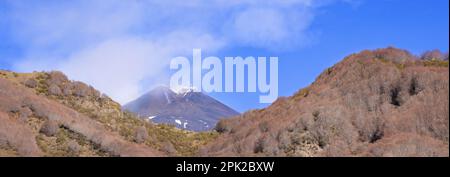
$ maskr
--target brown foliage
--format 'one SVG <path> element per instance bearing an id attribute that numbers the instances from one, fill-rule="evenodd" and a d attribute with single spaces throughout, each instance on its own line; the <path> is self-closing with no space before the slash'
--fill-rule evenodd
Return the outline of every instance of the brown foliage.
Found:
<path id="1" fill-rule="evenodd" d="M 412 54 L 405 50 L 398 49 L 393 47 L 387 47 L 389 48 L 380 49 L 373 51 L 373 55 L 374 54 L 376 58 L 396 62 L 394 63 L 399 63 L 409 61 L 407 60 L 412 60 L 416 59 Z"/>
<path id="2" fill-rule="evenodd" d="M 85 84 L 81 82 L 74 82 L 72 85 L 72 91 L 74 95 L 80 97 L 84 97 L 89 95 L 89 86 L 88 86 Z"/>
<path id="3" fill-rule="evenodd" d="M 23 121 L 24 123 L 28 118 L 28 117 L 32 115 L 34 113 L 27 107 L 22 107 L 19 111 L 19 120 Z"/>
<path id="4" fill-rule="evenodd" d="M 139 143 L 143 143 L 147 140 L 149 136 L 148 135 L 147 129 L 144 127 L 140 127 L 136 129 L 135 132 L 135 142 Z"/>
<path id="5" fill-rule="evenodd" d="M 41 152 L 36 143 L 35 138 L 30 128 L 23 124 L 18 122 L 14 119 L 11 118 L 6 114 L 0 111 L 0 142 L 2 142 L 10 145 L 17 150 L 18 154 L 22 156 L 40 156 Z"/>
<path id="6" fill-rule="evenodd" d="M 177 151 L 173 145 L 173 144 L 169 142 L 164 142 L 166 143 L 163 143 L 161 150 L 166 153 L 170 155 L 170 156 L 174 156 L 177 152 Z"/>
<path id="7" fill-rule="evenodd" d="M 68 78 L 62 72 L 58 71 L 53 71 L 49 73 L 48 74 L 48 79 L 46 80 L 46 84 L 49 86 L 53 85 L 60 86 L 61 86 L 66 83 L 69 82 Z"/>
<path id="8" fill-rule="evenodd" d="M 114 132 L 107 130 L 105 126 L 78 112 L 64 106 L 57 102 L 38 95 L 31 91 L 9 81 L 0 78 L 0 87 L 2 91 L 0 93 L 0 112 L 10 112 L 10 110 L 20 110 L 21 107 L 27 107 L 33 112 L 32 116 L 49 121 L 43 125 L 43 132 L 49 135 L 53 135 L 56 125 L 50 122 L 56 121 L 62 126 L 74 132 L 82 135 L 94 144 L 98 146 L 98 148 L 114 156 L 157 156 L 161 154 L 151 148 L 145 146 L 132 143 L 123 139 L 121 136 Z M 17 130 L 4 132 L 7 140 L 11 140 L 13 147 L 19 148 L 19 152 L 22 152 L 21 148 L 25 148 L 24 153 L 25 156 L 37 154 L 38 150 L 31 150 L 25 149 L 33 146 L 28 144 L 24 144 L 25 138 L 29 138 L 33 139 L 33 144 L 35 144 L 33 133 L 22 136 L 15 141 L 14 137 L 25 132 L 26 128 L 20 128 Z M 8 130 L 16 126 L 8 125 L 4 130 Z M 6 120 L 1 120 L 1 125 L 5 125 Z"/>
<path id="9" fill-rule="evenodd" d="M 231 131 L 231 128 L 229 124 L 226 119 L 223 119 L 221 120 L 217 123 L 215 128 L 214 128 L 217 132 L 222 133 L 226 133 Z"/>
<path id="10" fill-rule="evenodd" d="M 74 153 L 78 153 L 81 149 L 81 147 L 76 141 L 72 140 L 69 142 L 68 141 L 68 146 L 67 144 L 69 152 Z"/>
<path id="11" fill-rule="evenodd" d="M 449 87 L 448 66 L 426 65 L 408 52 L 391 47 L 372 51 L 365 51 L 351 55 L 339 63 L 323 72 L 312 85 L 298 92 L 290 98 L 278 100 L 266 109 L 244 113 L 244 115 L 229 119 L 218 124 L 218 130 L 224 133 L 215 141 L 209 144 L 207 152 L 211 155 L 244 155 L 271 154 L 299 156 L 357 156 L 362 155 L 385 156 L 387 152 L 394 156 L 439 156 L 448 154 L 448 150 L 443 151 L 442 144 L 448 144 L 449 136 Z M 398 152 L 403 148 L 418 147 L 414 151 Z M 269 148 L 277 147 L 279 151 L 275 149 L 273 154 L 265 150 Z M 375 147 L 383 150 L 376 153 L 371 153 Z M 392 145 L 381 145 L 391 141 Z M 431 142 L 430 147 L 423 142 Z M 255 146 L 249 148 L 248 143 Z"/>
<path id="12" fill-rule="evenodd" d="M 49 121 L 45 121 L 43 125 L 41 126 L 40 133 L 42 133 L 46 135 L 47 136 L 52 136 L 56 135 L 57 131 L 58 133 L 59 126 L 58 122 L 54 120 L 47 120 Z"/>
<path id="13" fill-rule="evenodd" d="M 25 86 L 29 87 L 30 88 L 36 88 L 38 85 L 38 83 L 35 79 L 31 78 L 29 79 L 28 79 L 24 82 Z"/>
<path id="14" fill-rule="evenodd" d="M 448 54 L 445 54 L 443 53 L 439 50 L 432 50 L 430 51 L 425 52 L 421 55 L 420 59 L 425 60 L 434 60 L 432 59 L 439 60 L 445 60 L 447 59 L 448 61 Z"/>
<path id="15" fill-rule="evenodd" d="M 62 92 L 59 86 L 54 84 L 52 84 L 51 86 L 50 84 L 48 91 L 50 95 L 56 95 L 54 96 L 62 95 Z"/>
<path id="16" fill-rule="evenodd" d="M 443 142 L 429 137 L 417 135 L 417 134 L 400 133 L 389 137 L 385 138 L 375 144 L 370 145 L 366 155 L 370 156 L 387 157 L 409 157 L 413 156 L 418 157 L 431 157 L 438 156 L 449 157 L 449 149 L 448 144 L 443 143 Z"/>

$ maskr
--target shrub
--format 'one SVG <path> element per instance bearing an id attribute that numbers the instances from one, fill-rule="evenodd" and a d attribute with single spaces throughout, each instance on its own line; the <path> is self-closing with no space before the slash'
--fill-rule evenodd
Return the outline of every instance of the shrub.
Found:
<path id="1" fill-rule="evenodd" d="M 312 114 L 314 122 L 315 121 L 317 121 L 319 117 L 320 113 L 319 111 L 314 111 Z"/>
<path id="2" fill-rule="evenodd" d="M 161 148 L 162 151 L 165 152 L 170 155 L 174 155 L 178 152 L 177 151 L 174 147 L 172 143 L 168 142 L 167 142 L 163 143 L 163 144 Z"/>
<path id="3" fill-rule="evenodd" d="M 56 135 L 59 129 L 59 125 L 58 125 L 57 121 L 51 120 L 47 120 L 47 122 L 46 120 L 42 126 L 41 125 L 40 133 L 42 133 L 47 136 L 52 136 Z"/>
<path id="4" fill-rule="evenodd" d="M 73 82 L 72 85 L 72 93 L 76 96 L 81 97 L 85 97 L 89 95 L 89 86 L 88 86 L 85 84 L 81 82 Z"/>
<path id="5" fill-rule="evenodd" d="M 317 142 L 320 147 L 323 148 L 329 144 L 333 139 L 340 138 L 346 142 L 346 143 L 351 144 L 357 136 L 354 131 L 353 125 L 351 123 L 348 119 L 344 109 L 341 107 L 327 107 L 327 109 L 323 109 L 317 119 L 312 126 L 310 130 L 311 135 Z"/>
<path id="6" fill-rule="evenodd" d="M 226 133 L 231 131 L 231 127 L 227 121 L 223 119 L 221 120 L 217 123 L 217 124 L 215 128 L 216 131 L 220 133 Z"/>
<path id="7" fill-rule="evenodd" d="M 64 84 L 61 88 L 64 95 L 65 96 L 69 96 L 73 94 L 72 88 L 71 84 Z"/>
<path id="8" fill-rule="evenodd" d="M 259 124 L 259 129 L 260 127 L 261 132 L 268 132 L 269 130 L 269 123 L 266 121 L 263 122 Z"/>
<path id="9" fill-rule="evenodd" d="M 73 153 L 77 153 L 81 150 L 81 146 L 74 140 L 70 140 L 72 141 L 68 142 L 68 148 L 69 152 Z"/>
<path id="10" fill-rule="evenodd" d="M 414 59 L 414 56 L 409 53 L 408 51 L 399 49 L 393 47 L 389 47 L 387 48 L 379 49 L 374 51 L 373 54 L 374 52 L 375 57 L 382 60 L 391 61 L 395 63 L 403 63 L 406 61 Z"/>
<path id="11" fill-rule="evenodd" d="M 400 133 L 383 139 L 369 147 L 368 153 L 369 156 L 386 157 L 386 156 L 391 157 L 432 157 L 436 156 L 449 157 L 448 144 L 430 137 L 417 135 L 417 134 Z"/>
<path id="12" fill-rule="evenodd" d="M 282 149 L 288 149 L 292 142 L 291 141 L 290 136 L 289 138 L 289 133 L 285 131 L 280 131 L 277 138 L 279 146 Z"/>
<path id="13" fill-rule="evenodd" d="M 31 78 L 29 79 L 28 79 L 24 82 L 25 86 L 29 87 L 30 88 L 36 88 L 38 85 L 38 83 L 35 79 Z"/>
<path id="14" fill-rule="evenodd" d="M 378 117 L 375 117 L 371 115 L 365 114 L 360 113 L 355 116 L 355 121 L 354 119 L 353 123 L 359 134 L 359 140 L 365 142 L 373 143 L 377 141 L 383 137 L 384 136 L 385 122 L 382 118 Z"/>
<path id="15" fill-rule="evenodd" d="M 349 145 L 343 141 L 339 140 L 335 140 L 321 152 L 321 156 L 330 157 L 347 157 L 351 155 L 351 153 Z"/>
<path id="16" fill-rule="evenodd" d="M 264 143 L 263 152 L 264 152 L 266 156 L 277 156 L 282 154 L 282 152 L 279 147 L 278 144 L 275 139 L 268 137 L 270 138 L 266 138 Z"/>
<path id="17" fill-rule="evenodd" d="M 69 81 L 68 80 L 67 76 L 65 76 L 62 72 L 58 71 L 53 71 L 49 73 L 48 74 L 48 78 L 46 82 L 46 83 L 48 86 L 52 85 L 56 85 L 60 86 L 64 83 Z"/>
<path id="18" fill-rule="evenodd" d="M 425 60 L 445 60 L 446 56 L 446 55 L 439 50 L 436 49 L 436 50 L 429 51 L 425 52 L 421 55 L 420 59 Z"/>
<path id="19" fill-rule="evenodd" d="M 34 135 L 31 129 L 25 124 L 14 121 L 9 118 L 7 114 L 0 111 L 0 149 L 2 145 L 3 146 L 13 147 L 19 154 L 21 156 L 40 156 L 40 150 L 36 144 L 36 140 Z"/>
<path id="20" fill-rule="evenodd" d="M 302 133 L 294 132 L 290 137 L 289 142 L 293 144 L 294 145 L 300 145 L 302 143 L 303 139 L 303 135 Z"/>
<path id="21" fill-rule="evenodd" d="M 57 96 L 62 95 L 62 91 L 61 91 L 60 87 L 55 84 L 52 84 L 49 88 L 48 92 L 49 92 L 50 95 L 54 95 Z"/>
<path id="22" fill-rule="evenodd" d="M 23 106 L 28 107 L 30 108 L 34 115 L 36 117 L 45 119 L 46 118 L 51 114 L 51 112 L 45 104 L 45 103 L 40 102 L 37 100 L 33 98 L 25 98 L 23 101 Z"/>
<path id="23" fill-rule="evenodd" d="M 254 148 L 253 152 L 254 150 L 254 153 L 260 153 L 264 152 L 265 149 L 267 145 L 267 141 L 266 137 L 263 136 L 261 137 L 255 142 Z"/>
<path id="24" fill-rule="evenodd" d="M 146 128 L 142 126 L 142 127 L 137 128 L 135 131 L 135 139 L 134 137 L 135 142 L 139 143 L 143 143 L 147 140 L 149 136 L 148 135 L 147 129 Z"/>
<path id="25" fill-rule="evenodd" d="M 446 89 L 444 89 L 438 92 L 434 92 L 430 89 L 423 92 L 420 96 L 421 102 L 419 102 L 414 105 L 416 108 L 412 110 L 414 116 L 412 117 L 414 121 L 409 121 L 415 123 L 411 125 L 410 130 L 418 133 L 419 134 L 425 134 L 444 141 L 447 142 L 449 141 L 449 101 L 448 82 L 441 86 Z"/>
<path id="26" fill-rule="evenodd" d="M 27 107 L 24 107 L 20 109 L 19 112 L 19 119 L 22 121 L 26 121 L 30 115 L 31 116 L 33 114 L 31 110 Z"/>

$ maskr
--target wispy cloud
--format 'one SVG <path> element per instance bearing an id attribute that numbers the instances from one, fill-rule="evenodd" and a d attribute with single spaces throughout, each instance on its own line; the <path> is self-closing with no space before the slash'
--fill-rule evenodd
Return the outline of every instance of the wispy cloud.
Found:
<path id="1" fill-rule="evenodd" d="M 167 0 L 163 1 L 155 0 L 135 0 L 131 1 L 111 0 L 43 1 L 35 2 L 14 0 L 6 3 L 8 10 L 6 15 L 13 39 L 26 49 L 26 57 L 18 59 L 14 62 L 15 69 L 22 71 L 43 70 L 61 70 L 65 72 L 73 79 L 87 82 L 123 104 L 145 91 L 155 83 L 143 82 L 151 78 L 158 78 L 167 74 L 166 68 L 171 58 L 178 55 L 188 55 L 195 48 L 201 48 L 205 51 L 213 52 L 226 47 L 248 46 L 266 49 L 275 50 L 304 45 L 310 42 L 308 38 L 309 28 L 315 16 L 315 9 L 335 1 L 332 0 L 282 0 L 278 1 L 264 0 L 195 0 L 187 1 Z"/>

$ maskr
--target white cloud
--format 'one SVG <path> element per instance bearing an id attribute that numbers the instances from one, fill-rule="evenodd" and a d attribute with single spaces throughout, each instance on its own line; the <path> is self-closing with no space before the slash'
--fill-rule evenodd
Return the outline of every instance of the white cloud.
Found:
<path id="1" fill-rule="evenodd" d="M 161 81 L 157 78 L 167 73 L 169 61 L 172 57 L 180 55 L 190 56 L 193 48 L 200 48 L 208 52 L 220 50 L 224 47 L 243 46 L 261 47 L 267 49 L 278 49 L 287 46 L 300 46 L 308 43 L 307 33 L 314 16 L 315 8 L 333 0 L 281 0 L 277 1 L 267 0 L 194 0 L 190 1 L 166 0 L 137 0 L 133 1 L 113 0 L 79 0 L 77 1 L 48 1 L 32 2 L 8 1 L 9 11 L 6 18 L 10 18 L 8 25 L 15 31 L 11 34 L 26 51 L 24 58 L 18 59 L 14 66 L 21 71 L 44 70 L 61 70 L 68 74 L 71 79 L 80 80 L 92 85 L 121 103 L 126 103 L 146 91 L 152 86 L 160 83 L 148 83 L 147 80 Z"/>
<path id="2" fill-rule="evenodd" d="M 39 49 L 54 48 L 58 46 L 65 47 L 76 47 L 83 46 L 87 43 L 96 42 L 120 35 L 128 34 L 132 28 L 140 25 L 143 17 L 143 9 L 137 3 L 130 1 L 111 0 L 104 3 L 106 1 L 93 1 L 79 0 L 81 1 L 47 2 L 36 2 L 10 1 L 12 9 L 11 16 L 12 21 L 11 25 L 16 33 L 12 34 L 21 40 L 18 41 L 34 48 Z"/>
<path id="3" fill-rule="evenodd" d="M 158 58 L 167 57 L 164 51 L 159 50 L 150 42 L 144 40 L 130 38 L 132 39 L 115 39 L 106 41 L 91 49 L 85 49 L 70 57 L 57 68 L 61 70 L 70 76 L 75 79 L 84 81 L 91 84 L 96 88 L 106 93 L 120 102 L 125 102 L 138 96 L 140 90 L 139 86 L 139 82 L 146 77 L 151 76 L 155 76 L 160 71 L 162 66 L 159 62 Z"/>
<path id="4" fill-rule="evenodd" d="M 303 36 L 307 33 L 307 30 L 310 25 L 313 18 L 313 15 L 310 10 L 306 9 L 302 11 L 297 11 L 293 9 L 289 10 L 283 9 L 285 10 L 263 7 L 257 8 L 250 8 L 242 11 L 236 14 L 231 23 L 231 33 L 229 34 L 232 39 L 242 45 L 249 46 L 260 47 L 275 50 L 294 46 L 308 44 L 310 41 Z"/>
<path id="5" fill-rule="evenodd" d="M 144 92 L 148 90 L 148 85 L 142 85 L 143 81 L 150 77 L 161 77 L 165 72 L 164 68 L 169 64 L 169 60 L 176 54 L 187 54 L 194 47 L 198 46 L 212 50 L 216 49 L 223 44 L 207 35 L 191 36 L 191 33 L 177 32 L 154 40 L 132 37 L 112 39 L 104 41 L 95 46 L 78 51 L 64 59 L 57 60 L 54 63 L 50 62 L 56 60 L 39 60 L 29 59 L 16 63 L 16 68 L 27 71 L 38 70 L 45 68 L 60 70 L 67 74 L 71 79 L 83 81 L 106 93 L 120 103 L 126 103 L 137 97 Z"/>
<path id="6" fill-rule="evenodd" d="M 257 8 L 247 10 L 238 14 L 234 20 L 233 29 L 236 33 L 237 40 L 246 43 L 253 43 L 262 45 L 271 44 L 278 41 L 282 40 L 288 37 L 288 30 L 283 14 L 276 10 L 270 9 Z"/>

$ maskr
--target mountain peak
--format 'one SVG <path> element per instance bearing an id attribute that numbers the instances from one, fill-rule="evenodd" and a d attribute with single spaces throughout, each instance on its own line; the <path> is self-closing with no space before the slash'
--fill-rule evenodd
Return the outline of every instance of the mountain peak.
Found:
<path id="1" fill-rule="evenodd" d="M 175 92 L 173 90 L 166 86 L 162 85 L 160 86 L 158 86 L 154 88 L 149 92 L 152 93 L 150 92 L 159 93 L 165 93 L 163 92 L 167 93 L 171 93 L 175 94 Z"/>
<path id="2" fill-rule="evenodd" d="M 125 105 L 124 108 L 139 115 L 144 118 L 150 121 L 175 125 L 179 128 L 196 131 L 204 131 L 212 129 L 218 121 L 220 119 L 235 116 L 239 114 L 238 112 L 209 96 L 200 92 L 195 87 L 185 87 L 177 89 L 171 89 L 165 86 L 159 86 L 141 97 Z"/>
<path id="3" fill-rule="evenodd" d="M 199 89 L 198 89 L 194 87 L 182 87 L 178 88 L 175 88 L 171 90 L 173 91 L 178 95 L 185 96 L 189 94 L 189 93 L 196 92 L 200 92 Z"/>

